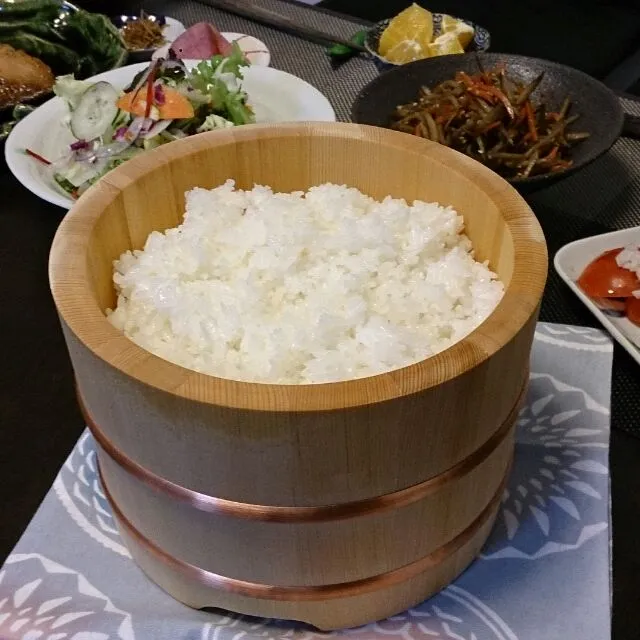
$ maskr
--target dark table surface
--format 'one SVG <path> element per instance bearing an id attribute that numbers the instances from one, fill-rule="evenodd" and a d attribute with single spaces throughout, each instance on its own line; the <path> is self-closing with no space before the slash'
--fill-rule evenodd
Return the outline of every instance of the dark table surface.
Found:
<path id="1" fill-rule="evenodd" d="M 0 378 L 0 563 L 8 555 L 51 485 L 60 466 L 83 430 L 84 424 L 75 401 L 71 369 L 48 286 L 47 262 L 50 245 L 64 211 L 40 200 L 20 186 L 0 159 L 0 353 L 3 357 Z M 640 610 L 637 605 L 640 582 L 640 546 L 636 541 L 640 528 L 640 428 L 635 422 L 640 404 L 640 369 L 624 351 L 616 346 L 614 359 L 611 452 L 613 515 L 613 639 L 640 639 Z M 598 220 L 562 218 L 546 204 L 548 198 L 543 192 L 530 201 L 545 231 L 551 255 L 562 245 L 576 238 L 610 230 L 608 223 Z M 541 314 L 541 320 L 593 326 L 597 323 L 551 270 Z M 640 224 L 640 210 L 636 210 L 632 224 Z"/>

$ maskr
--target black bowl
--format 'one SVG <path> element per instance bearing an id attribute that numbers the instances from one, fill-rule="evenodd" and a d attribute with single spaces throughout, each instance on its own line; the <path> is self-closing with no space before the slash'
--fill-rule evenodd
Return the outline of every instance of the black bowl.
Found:
<path id="1" fill-rule="evenodd" d="M 575 145 L 571 151 L 572 166 L 564 171 L 527 178 L 509 180 L 511 184 L 521 192 L 528 193 L 551 184 L 579 170 L 606 152 L 621 134 L 624 120 L 624 112 L 616 95 L 600 82 L 578 70 L 545 60 L 509 54 L 489 53 L 451 55 L 417 61 L 382 74 L 362 89 L 356 98 L 352 108 L 352 120 L 358 123 L 383 127 L 389 126 L 391 116 L 396 106 L 414 101 L 421 86 L 433 86 L 452 77 L 459 71 L 475 74 L 478 70 L 478 62 L 485 68 L 491 68 L 498 64 L 504 64 L 510 77 L 528 83 L 544 71 L 544 78 L 533 95 L 533 101 L 543 102 L 552 110 L 558 110 L 567 96 L 572 100 L 572 113 L 581 114 L 579 119 L 570 129 L 589 132 L 590 137 Z"/>

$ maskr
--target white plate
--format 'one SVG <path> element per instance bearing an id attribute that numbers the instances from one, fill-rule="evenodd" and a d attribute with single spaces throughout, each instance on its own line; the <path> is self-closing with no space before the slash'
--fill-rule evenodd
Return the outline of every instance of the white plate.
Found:
<path id="1" fill-rule="evenodd" d="M 179 21 L 173 18 L 167 16 L 165 17 L 166 23 L 165 29 L 163 29 L 163 36 L 168 43 L 172 42 L 176 39 L 183 33 L 186 31 L 185 26 Z"/>
<path id="2" fill-rule="evenodd" d="M 8 167 L 17 179 L 35 195 L 53 204 L 68 209 L 74 202 L 57 187 L 47 174 L 46 168 L 38 162 L 25 154 L 24 150 L 28 148 L 50 160 L 61 156 L 73 140 L 71 133 L 63 123 L 67 110 L 62 98 L 54 97 L 35 110 L 17 124 L 7 139 L 5 145 L 5 156 Z M 336 121 L 335 113 L 327 98 L 314 87 L 296 76 L 268 67 L 252 66 L 246 68 L 243 84 L 249 96 L 249 101 L 255 112 L 257 122 Z M 147 67 L 149 63 L 140 63 L 102 73 L 89 80 L 94 81 L 103 80 L 111 83 L 121 90 L 129 85 L 136 74 Z M 189 69 L 199 62 L 190 60 L 185 62 Z"/>
<path id="3" fill-rule="evenodd" d="M 227 41 L 232 42 L 237 41 L 240 48 L 245 54 L 251 64 L 259 66 L 269 66 L 270 62 L 270 53 L 265 43 L 252 36 L 244 34 L 231 32 L 222 32 L 221 34 Z M 151 59 L 163 58 L 167 57 L 170 46 L 173 41 L 167 38 L 168 43 L 154 52 Z"/>
<path id="4" fill-rule="evenodd" d="M 612 335 L 630 354 L 640 365 L 640 328 L 632 323 L 628 319 L 609 316 L 597 307 L 593 302 L 578 286 L 576 282 L 586 266 L 605 251 L 624 246 L 640 241 L 640 227 L 636 227 L 591 237 L 573 242 L 560 249 L 555 256 L 554 263 L 555 268 L 559 275 Z"/>

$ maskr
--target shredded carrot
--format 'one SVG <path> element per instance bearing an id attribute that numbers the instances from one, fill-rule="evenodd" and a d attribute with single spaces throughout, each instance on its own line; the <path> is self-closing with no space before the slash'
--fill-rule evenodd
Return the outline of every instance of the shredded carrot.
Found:
<path id="1" fill-rule="evenodd" d="M 551 161 L 555 159 L 559 150 L 559 146 L 554 146 L 547 156 L 545 156 L 544 160 L 549 160 Z"/>
<path id="2" fill-rule="evenodd" d="M 467 87 L 473 87 L 476 83 L 470 76 L 463 71 L 459 71 L 456 77 L 467 85 Z"/>

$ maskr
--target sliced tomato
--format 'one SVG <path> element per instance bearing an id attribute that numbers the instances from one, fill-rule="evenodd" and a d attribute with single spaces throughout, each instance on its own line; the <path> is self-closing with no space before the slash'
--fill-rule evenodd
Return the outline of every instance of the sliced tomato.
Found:
<path id="1" fill-rule="evenodd" d="M 620 316 L 624 315 L 628 298 L 595 298 L 595 297 L 591 299 L 601 310 L 609 312 L 614 312 Z"/>
<path id="2" fill-rule="evenodd" d="M 193 118 L 194 114 L 193 107 L 187 98 L 177 91 L 164 85 L 162 88 L 164 100 L 162 104 L 156 104 L 152 105 L 158 110 L 159 119 L 165 120 Z M 148 112 L 147 92 L 143 91 L 133 91 L 123 95 L 118 101 L 117 105 L 119 109 L 137 116 L 145 117 Z"/>
<path id="3" fill-rule="evenodd" d="M 578 286 L 591 298 L 626 298 L 632 295 L 634 290 L 640 289 L 640 282 L 633 272 L 618 265 L 615 258 L 623 250 L 619 248 L 607 251 L 591 262 L 584 270 L 578 280 Z"/>
<path id="4" fill-rule="evenodd" d="M 635 297 L 628 297 L 626 303 L 626 315 L 629 320 L 636 325 L 640 326 L 640 299 Z"/>

